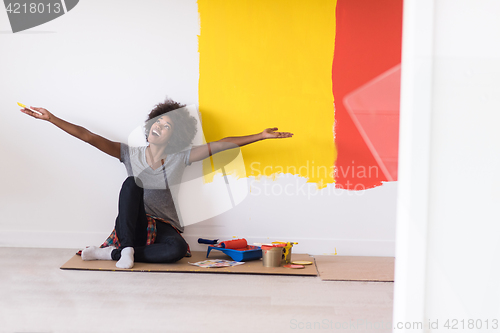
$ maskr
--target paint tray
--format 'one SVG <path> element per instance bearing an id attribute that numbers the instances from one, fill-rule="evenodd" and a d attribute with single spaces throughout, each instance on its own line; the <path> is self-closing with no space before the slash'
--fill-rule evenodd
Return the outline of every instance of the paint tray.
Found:
<path id="1" fill-rule="evenodd" d="M 214 246 L 208 246 L 207 253 L 207 259 L 211 250 L 217 250 L 222 252 L 231 257 L 235 261 L 244 261 L 249 260 L 258 259 L 262 257 L 262 249 L 258 246 L 249 245 L 245 248 L 241 249 L 230 249 Z"/>

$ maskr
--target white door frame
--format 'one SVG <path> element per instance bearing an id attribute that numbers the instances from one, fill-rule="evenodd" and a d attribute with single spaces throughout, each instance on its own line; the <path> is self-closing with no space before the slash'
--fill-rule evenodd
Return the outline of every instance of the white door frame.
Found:
<path id="1" fill-rule="evenodd" d="M 394 295 L 393 326 L 396 332 L 425 332 L 415 327 L 404 329 L 404 324 L 417 322 L 424 323 L 425 315 L 425 290 L 427 233 L 429 198 L 429 177 L 433 76 L 434 20 L 435 0 L 405 0 L 403 8 L 403 29 L 400 119 L 398 189 L 396 236 L 395 284 Z M 396 326 L 403 325 L 403 330 Z"/>

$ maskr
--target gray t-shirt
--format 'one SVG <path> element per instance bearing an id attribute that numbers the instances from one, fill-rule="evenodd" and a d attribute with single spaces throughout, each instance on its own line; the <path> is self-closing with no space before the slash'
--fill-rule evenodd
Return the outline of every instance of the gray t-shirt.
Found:
<path id="1" fill-rule="evenodd" d="M 184 231 L 184 226 L 182 222 L 182 217 L 177 209 L 178 205 L 177 201 L 179 186 L 174 186 L 180 184 L 184 169 L 189 164 L 190 149 L 167 155 L 164 165 L 154 171 L 147 163 L 145 154 L 147 146 L 135 147 L 131 147 L 121 142 L 121 155 L 120 160 L 126 167 L 128 176 L 133 176 L 140 179 L 144 192 L 144 203 L 146 213 L 172 222 L 174 226 L 182 232 Z"/>

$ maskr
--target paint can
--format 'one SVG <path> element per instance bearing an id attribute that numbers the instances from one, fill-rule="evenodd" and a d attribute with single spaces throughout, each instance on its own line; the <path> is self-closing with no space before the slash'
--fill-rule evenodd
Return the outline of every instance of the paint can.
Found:
<path id="1" fill-rule="evenodd" d="M 261 246 L 262 252 L 263 266 L 266 267 L 280 267 L 282 260 L 283 252 L 285 244 L 275 244 L 271 245 L 263 245 Z"/>

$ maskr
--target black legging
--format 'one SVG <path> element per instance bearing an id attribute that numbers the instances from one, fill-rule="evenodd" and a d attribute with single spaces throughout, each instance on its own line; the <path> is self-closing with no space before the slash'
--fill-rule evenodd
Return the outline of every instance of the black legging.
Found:
<path id="1" fill-rule="evenodd" d="M 176 262 L 184 257 L 187 251 L 187 244 L 183 238 L 171 225 L 161 222 L 156 222 L 157 232 L 155 243 L 146 246 L 148 224 L 143 199 L 144 192 L 143 188 L 137 185 L 135 177 L 128 177 L 124 182 L 121 189 L 119 197 L 119 213 L 115 223 L 116 234 L 122 246 L 118 249 L 113 250 L 111 255 L 113 260 L 119 260 L 121 256 L 121 250 L 126 247 L 134 247 L 134 262 L 165 263 Z"/>

